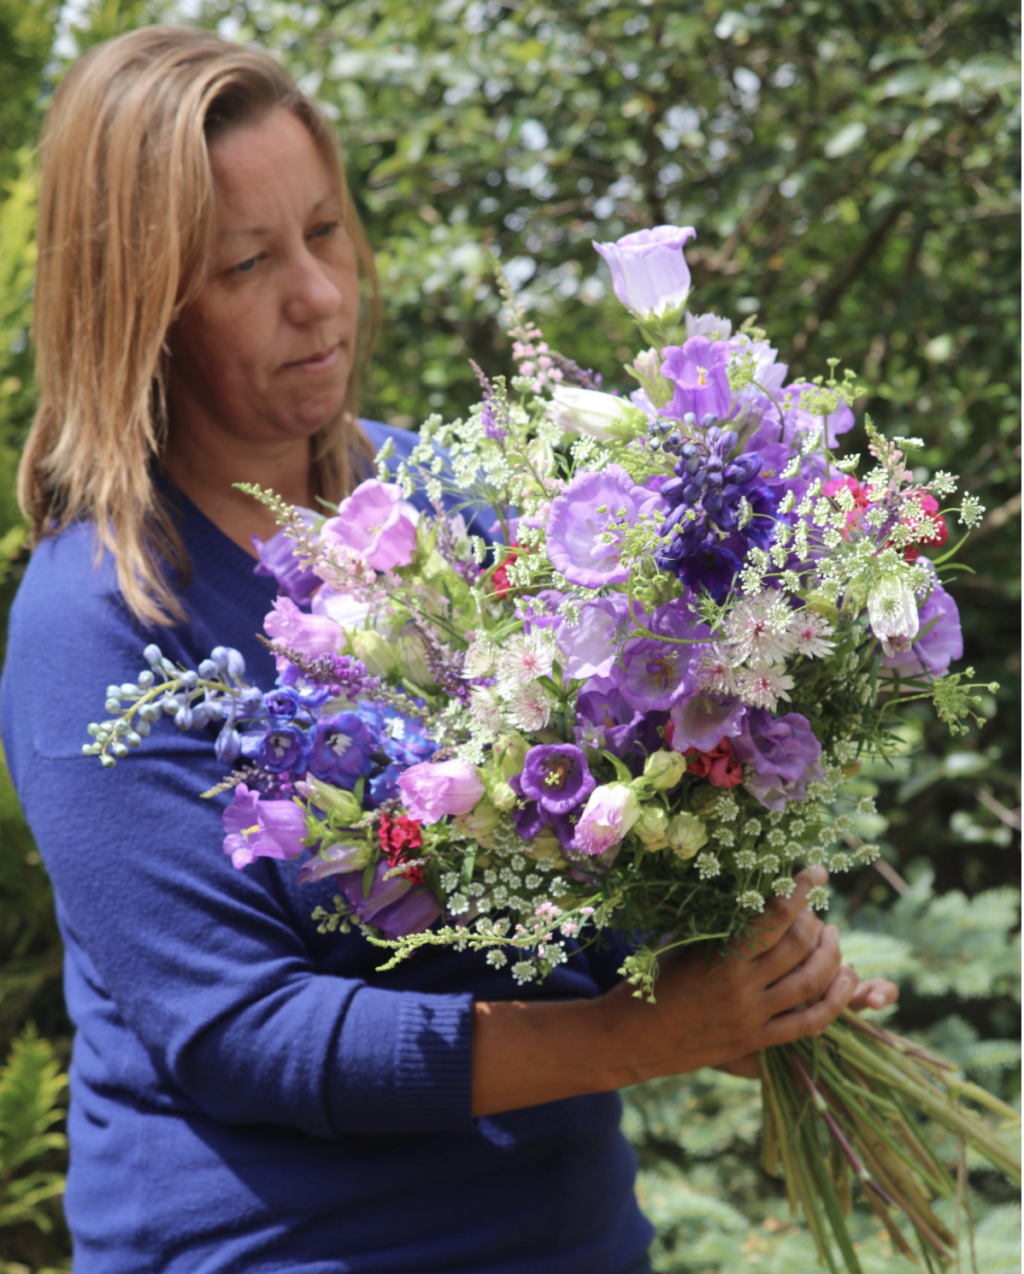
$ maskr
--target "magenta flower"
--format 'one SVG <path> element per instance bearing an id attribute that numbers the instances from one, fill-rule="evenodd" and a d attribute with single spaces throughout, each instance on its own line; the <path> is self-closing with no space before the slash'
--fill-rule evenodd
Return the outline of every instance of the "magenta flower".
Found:
<path id="1" fill-rule="evenodd" d="M 591 774 L 583 751 L 573 744 L 535 745 L 526 754 L 523 771 L 520 777 L 523 795 L 534 801 L 548 814 L 565 815 L 581 803 L 595 789 L 596 783 Z"/>
<path id="2" fill-rule="evenodd" d="M 362 483 L 339 505 L 338 515 L 325 523 L 321 531 L 321 539 L 326 544 L 336 543 L 361 553 L 375 570 L 384 571 L 411 563 L 416 544 L 417 510 L 403 498 L 399 485 L 372 479 Z"/>
<path id="3" fill-rule="evenodd" d="M 620 466 L 612 465 L 602 471 L 586 473 L 576 479 L 552 503 L 547 529 L 547 551 L 552 564 L 569 582 L 582 587 L 596 589 L 608 584 L 626 582 L 629 573 L 621 564 L 621 531 L 615 529 L 614 523 L 635 524 L 641 513 L 665 505 L 660 497 L 635 484 Z"/>
<path id="4" fill-rule="evenodd" d="M 387 880 L 383 878 L 391 866 L 383 859 L 378 862 L 368 897 L 363 896 L 362 873 L 349 874 L 341 883 L 341 890 L 360 922 L 375 926 L 387 938 L 391 939 L 407 934 L 422 932 L 442 913 L 432 892 L 413 884 L 405 875 L 397 875 Z"/>
<path id="5" fill-rule="evenodd" d="M 613 783 L 598 788 L 593 791 L 579 820 L 576 824 L 573 848 L 579 852 L 595 857 L 599 857 L 621 842 L 639 817 L 640 809 L 636 796 L 628 785 L 621 783 Z"/>
<path id="6" fill-rule="evenodd" d="M 662 225 L 628 234 L 614 243 L 593 243 L 594 249 L 606 260 L 611 272 L 614 291 L 619 301 L 630 310 L 642 318 L 649 319 L 680 311 L 686 303 L 691 284 L 691 275 L 683 254 L 684 244 L 697 235 L 694 228 Z"/>
<path id="7" fill-rule="evenodd" d="M 270 638 L 311 658 L 336 653 L 342 644 L 342 631 L 339 625 L 326 616 L 308 614 L 300 610 L 293 601 L 285 597 L 278 597 L 273 604 L 273 609 L 264 619 L 264 630 Z M 278 671 L 282 671 L 288 660 L 278 657 Z"/>
<path id="8" fill-rule="evenodd" d="M 222 821 L 225 832 L 224 853 L 230 855 L 234 868 L 241 870 L 259 857 L 286 860 L 298 856 L 303 850 L 302 840 L 306 835 L 306 822 L 303 813 L 294 802 L 286 800 L 261 800 L 258 792 L 250 791 L 244 783 L 239 783 L 234 790 L 234 802 L 223 811 Z"/>
<path id="9" fill-rule="evenodd" d="M 682 346 L 668 346 L 663 351 L 665 358 L 660 367 L 660 372 L 674 382 L 675 387 L 672 401 L 664 409 L 664 414 L 680 419 L 691 411 L 700 422 L 709 413 L 720 419 L 727 419 L 732 403 L 732 394 L 726 368 L 732 353 L 729 345 L 723 341 L 712 341 L 702 335 L 689 338 Z"/>
<path id="10" fill-rule="evenodd" d="M 467 763 L 455 760 L 438 762 L 422 762 L 411 766 L 402 772 L 398 780 L 401 796 L 410 817 L 426 824 L 435 823 L 446 816 L 469 813 L 484 795 L 484 788 L 475 768 Z"/>

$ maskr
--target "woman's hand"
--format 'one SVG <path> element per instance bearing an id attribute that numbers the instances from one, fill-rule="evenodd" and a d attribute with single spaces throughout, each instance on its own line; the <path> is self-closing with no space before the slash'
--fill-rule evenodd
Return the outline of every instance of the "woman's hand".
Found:
<path id="1" fill-rule="evenodd" d="M 799 873 L 792 897 L 774 899 L 754 927 L 754 937 L 730 957 L 709 963 L 706 950 L 664 954 L 656 988 L 657 1002 L 654 1006 L 636 1001 L 629 986 L 621 983 L 603 998 L 609 1050 L 620 1048 L 631 1056 L 634 1069 L 630 1082 L 692 1071 L 711 1064 L 739 1074 L 756 1074 L 756 1053 L 763 1048 L 821 1033 L 847 1006 L 881 1005 L 895 998 L 896 988 L 880 981 L 860 985 L 853 970 L 841 964 L 838 930 L 821 922 L 806 906 L 811 885 L 825 881 L 823 868 Z"/>
<path id="2" fill-rule="evenodd" d="M 842 966 L 837 929 L 824 925 L 807 907 L 808 892 L 828 876 L 820 867 L 799 873 L 792 897 L 771 902 L 742 951 L 712 961 L 706 948 L 662 953 L 654 1005 L 636 999 L 631 986 L 623 982 L 598 999 L 476 1002 L 473 1010 L 472 1110 L 477 1117 L 585 1094 L 609 1091 L 652 1078 L 717 1066 L 735 1073 L 756 1075 L 756 1051 L 820 1033 L 847 1007 L 880 1006 L 896 998 L 893 984 L 876 981 L 859 985 L 854 970 Z"/>

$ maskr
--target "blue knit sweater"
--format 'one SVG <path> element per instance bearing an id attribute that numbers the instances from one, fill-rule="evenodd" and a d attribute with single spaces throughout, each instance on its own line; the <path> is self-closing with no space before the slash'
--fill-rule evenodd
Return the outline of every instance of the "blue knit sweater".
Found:
<path id="1" fill-rule="evenodd" d="M 81 754 L 87 722 L 102 717 L 106 685 L 132 680 L 144 665 L 141 649 L 154 636 L 170 659 L 193 666 L 219 643 L 242 650 L 252 679 L 269 689 L 274 664 L 255 639 L 276 592 L 273 581 L 253 575 L 251 558 L 181 497 L 181 528 L 194 575 L 181 594 L 189 621 L 155 634 L 144 631 L 125 609 L 109 557 L 95 565 L 92 528 L 77 525 L 36 548 L 14 605 L 2 685 L 3 740 L 13 780 L 54 885 L 64 943 L 66 1004 L 77 1029 L 71 1066 L 70 1167 L 64 1207 L 75 1242 L 75 1274 L 343 1274 L 620 1274 L 645 1250 L 652 1232 L 634 1200 L 634 1156 L 619 1130 L 618 1095 L 594 1095 L 476 1120 L 471 1115 L 471 1007 L 474 999 L 595 996 L 614 982 L 620 952 L 577 953 L 539 988 L 520 989 L 476 954 L 429 948 L 387 975 L 374 972 L 381 955 L 360 936 L 318 935 L 310 913 L 336 893 L 334 882 L 297 886 L 295 865 L 262 859 L 242 873 L 221 853 L 221 800 L 198 798 L 224 774 L 213 750 L 213 732 L 182 735 L 165 721 L 111 772 Z M 414 437 L 367 424 L 374 445 L 394 435 L 398 453 L 406 453 Z"/>

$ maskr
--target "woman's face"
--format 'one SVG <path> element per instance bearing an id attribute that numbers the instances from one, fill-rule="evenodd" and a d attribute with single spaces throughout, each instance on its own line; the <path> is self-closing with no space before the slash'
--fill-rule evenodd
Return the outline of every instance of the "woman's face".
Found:
<path id="1" fill-rule="evenodd" d="M 209 147 L 216 197 L 216 243 L 213 268 L 198 298 L 184 309 L 169 332 L 170 363 L 169 396 L 172 437 L 185 429 L 197 442 L 218 435 L 232 441 L 273 444 L 303 441 L 336 416 L 343 404 L 353 364 L 358 306 L 357 258 L 341 219 L 342 209 L 332 175 L 303 122 L 279 107 L 254 124 L 233 128 Z"/>

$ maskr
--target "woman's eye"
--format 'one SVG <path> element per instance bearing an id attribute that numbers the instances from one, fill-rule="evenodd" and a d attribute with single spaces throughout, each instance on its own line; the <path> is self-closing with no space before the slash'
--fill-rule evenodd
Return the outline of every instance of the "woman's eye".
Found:
<path id="1" fill-rule="evenodd" d="M 329 237 L 340 224 L 337 220 L 329 223 L 325 223 L 316 227 L 313 231 L 313 236 L 323 238 Z"/>
<path id="2" fill-rule="evenodd" d="M 252 257 L 232 267 L 232 272 L 241 273 L 247 273 L 252 271 L 258 262 L 259 257 Z"/>

